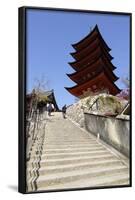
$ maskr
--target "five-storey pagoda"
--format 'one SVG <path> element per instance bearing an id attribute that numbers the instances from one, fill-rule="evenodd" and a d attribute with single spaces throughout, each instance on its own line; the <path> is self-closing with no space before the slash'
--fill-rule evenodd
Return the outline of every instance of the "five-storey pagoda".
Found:
<path id="1" fill-rule="evenodd" d="M 74 62 L 69 63 L 71 67 L 75 70 L 75 72 L 71 74 L 67 74 L 70 79 L 76 83 L 76 85 L 72 87 L 68 88 L 66 87 L 67 90 L 73 95 L 77 97 L 81 97 L 86 96 L 92 93 L 93 94 L 103 92 L 103 91 L 113 95 L 115 95 L 120 92 L 120 89 L 116 86 L 114 82 L 118 80 L 118 77 L 114 74 L 113 70 L 117 69 L 116 68 L 111 62 L 113 58 L 109 53 L 111 49 L 108 46 L 102 37 L 100 33 L 97 24 L 94 29 L 83 39 L 77 43 L 72 45 L 73 47 L 76 51 L 72 53 L 71 54 L 75 60 Z"/>

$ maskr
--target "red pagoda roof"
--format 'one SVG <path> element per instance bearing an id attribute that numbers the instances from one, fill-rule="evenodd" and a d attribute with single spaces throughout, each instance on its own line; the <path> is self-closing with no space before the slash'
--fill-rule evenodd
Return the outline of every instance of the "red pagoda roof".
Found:
<path id="1" fill-rule="evenodd" d="M 71 74 L 67 74 L 68 77 L 72 80 L 77 83 L 79 83 L 82 78 L 87 76 L 88 78 L 85 78 L 87 79 L 89 78 L 93 76 L 92 75 L 98 71 L 105 70 L 110 78 L 114 81 L 118 80 L 118 77 L 110 70 L 108 66 L 106 66 L 106 63 L 102 57 L 100 57 L 100 58 L 86 67 L 81 69 L 80 71 L 75 72 Z"/>
<path id="2" fill-rule="evenodd" d="M 77 50 L 78 51 L 84 48 L 89 44 L 96 38 L 94 37 L 99 37 L 105 48 L 109 51 L 111 50 L 106 43 L 102 37 L 100 33 L 97 24 L 95 27 L 88 35 L 78 42 L 74 44 L 72 44 L 73 48 Z"/>
<path id="3" fill-rule="evenodd" d="M 96 46 L 98 47 L 91 52 L 84 58 L 78 61 L 71 62 L 67 63 L 70 64 L 73 69 L 78 70 L 82 68 L 83 67 L 79 67 L 81 66 L 85 67 L 85 65 L 90 63 L 95 62 L 93 61 L 100 57 L 103 53 L 104 51 L 104 55 L 108 58 L 106 59 L 112 60 L 113 58 L 110 54 L 103 50 L 101 46 Z"/>
<path id="4" fill-rule="evenodd" d="M 96 39 L 95 37 L 95 41 L 94 39 L 91 44 L 86 46 L 85 48 L 80 51 L 75 51 L 77 52 L 70 53 L 72 57 L 76 60 L 80 60 L 86 56 L 87 55 L 94 51 L 96 48 L 97 50 L 97 48 L 99 45 L 102 46 L 100 39 L 97 37 Z M 108 50 L 106 49 L 105 49 L 106 51 Z"/>
<path id="5" fill-rule="evenodd" d="M 83 95 L 83 91 L 87 91 L 88 87 L 89 88 L 94 92 L 96 90 L 92 87 L 95 86 L 100 90 L 103 86 L 106 90 L 107 88 L 111 94 L 115 95 L 119 93 L 120 91 L 120 89 L 106 76 L 106 72 L 104 71 L 105 72 L 100 72 L 94 76 L 93 77 L 93 78 L 88 80 L 88 81 L 81 84 L 79 84 L 69 88 L 67 87 L 64 88 L 66 89 L 73 95 L 78 97 L 82 95 Z"/>

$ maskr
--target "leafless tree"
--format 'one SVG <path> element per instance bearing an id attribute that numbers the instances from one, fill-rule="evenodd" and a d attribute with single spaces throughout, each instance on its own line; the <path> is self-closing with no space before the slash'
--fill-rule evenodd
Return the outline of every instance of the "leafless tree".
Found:
<path id="1" fill-rule="evenodd" d="M 31 107 L 31 111 L 33 108 L 34 112 L 33 112 L 32 111 L 32 115 L 33 117 L 33 113 L 35 113 L 37 112 L 37 109 L 38 103 L 43 93 L 48 90 L 48 86 L 49 82 L 48 79 L 47 81 L 44 75 L 42 75 L 42 77 L 40 79 L 36 78 L 34 80 L 33 88 L 32 93 L 33 99 L 32 97 Z"/>
<path id="2" fill-rule="evenodd" d="M 40 79 L 36 78 L 34 80 L 34 84 L 33 88 L 38 95 L 39 93 L 45 91 L 49 89 L 49 81 L 47 80 L 46 79 L 44 75 L 42 75 L 42 77 Z"/>

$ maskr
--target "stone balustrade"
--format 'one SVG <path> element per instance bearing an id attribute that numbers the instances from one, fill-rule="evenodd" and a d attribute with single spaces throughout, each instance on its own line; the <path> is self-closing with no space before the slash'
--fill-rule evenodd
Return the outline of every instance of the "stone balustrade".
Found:
<path id="1" fill-rule="evenodd" d="M 84 114 L 85 118 L 85 126 L 86 130 L 93 134 L 97 137 L 101 139 L 106 143 L 112 146 L 120 152 L 129 157 L 130 153 L 130 127 L 129 118 L 124 118 L 119 116 L 118 118 L 116 117 L 108 117 L 101 115 L 97 115 L 90 113 L 86 113 Z"/>
<path id="2" fill-rule="evenodd" d="M 27 135 L 26 155 L 27 163 L 26 177 L 27 179 L 27 190 L 35 191 L 36 189 L 36 180 L 38 177 L 38 171 L 40 166 L 40 162 L 42 153 L 42 148 L 45 135 L 45 131 L 46 119 L 47 112 L 46 111 L 40 115 L 38 111 L 36 115 L 34 118 L 28 119 L 26 135 Z"/>

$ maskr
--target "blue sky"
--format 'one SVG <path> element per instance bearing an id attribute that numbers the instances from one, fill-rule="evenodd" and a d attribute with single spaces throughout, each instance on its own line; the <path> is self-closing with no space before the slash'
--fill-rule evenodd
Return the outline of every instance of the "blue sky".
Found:
<path id="1" fill-rule="evenodd" d="M 129 43 L 130 37 L 129 33 L 130 25 L 129 16 L 119 15 L 100 14 L 90 13 L 66 12 L 61 11 L 41 10 L 36 10 L 28 9 L 27 12 L 27 92 L 31 92 L 35 84 L 35 79 L 40 79 L 44 76 L 46 81 L 48 82 L 46 88 L 48 90 L 54 89 L 56 100 L 60 108 L 65 104 L 70 104 L 75 101 L 75 97 L 70 94 L 64 87 L 68 87 L 76 85 L 65 74 L 74 72 L 68 63 L 74 61 L 70 53 L 75 51 L 71 45 L 77 42 L 86 36 L 95 25 L 97 24 L 102 35 L 108 46 L 112 49 L 110 53 L 115 58 L 111 61 L 117 68 L 114 72 L 120 79 L 116 83 L 122 90 L 125 86 L 122 82 L 121 78 L 129 77 Z"/>

